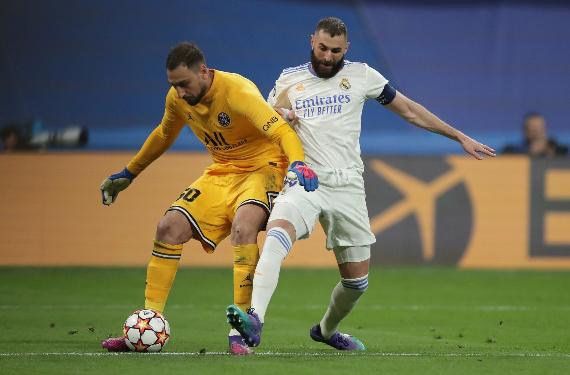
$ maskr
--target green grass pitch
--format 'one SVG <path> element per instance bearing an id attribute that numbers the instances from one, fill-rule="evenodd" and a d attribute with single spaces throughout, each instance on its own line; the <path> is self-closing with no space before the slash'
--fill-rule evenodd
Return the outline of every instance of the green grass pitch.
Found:
<path id="1" fill-rule="evenodd" d="M 335 270 L 282 270 L 279 286 L 268 311 L 262 342 L 255 356 L 235 357 L 224 354 L 227 349 L 225 308 L 231 301 L 231 269 L 180 269 L 165 313 L 172 327 L 172 338 L 163 353 L 154 355 L 136 354 L 105 354 L 99 345 L 101 339 L 120 332 L 124 320 L 132 310 L 142 307 L 145 269 L 39 268 L 0 268 L 0 374 L 98 374 L 103 373 L 140 374 L 154 373 L 215 374 L 227 373 L 268 374 L 332 373 L 437 374 L 570 374 L 570 272 L 508 271 L 478 271 L 441 268 L 375 268 L 371 270 L 369 289 L 357 307 L 341 327 L 344 331 L 359 337 L 368 348 L 364 353 L 341 353 L 309 339 L 308 329 L 320 320 L 338 276 Z"/>

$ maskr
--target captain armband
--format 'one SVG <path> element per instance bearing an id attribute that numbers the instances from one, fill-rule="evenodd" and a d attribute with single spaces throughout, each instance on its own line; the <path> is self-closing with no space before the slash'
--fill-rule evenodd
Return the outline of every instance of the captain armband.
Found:
<path id="1" fill-rule="evenodd" d="M 387 105 L 391 103 L 395 97 L 396 95 L 396 91 L 393 87 L 388 84 L 387 83 L 384 87 L 382 92 L 376 99 L 379 103 L 383 105 Z"/>

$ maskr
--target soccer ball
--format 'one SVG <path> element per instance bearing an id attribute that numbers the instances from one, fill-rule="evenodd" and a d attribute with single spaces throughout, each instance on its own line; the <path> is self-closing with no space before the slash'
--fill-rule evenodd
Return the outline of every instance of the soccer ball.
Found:
<path id="1" fill-rule="evenodd" d="M 132 351 L 141 352 L 160 352 L 170 339 L 170 326 L 168 322 L 162 314 L 156 311 L 148 309 L 134 311 L 125 321 L 123 330 L 125 343 Z"/>

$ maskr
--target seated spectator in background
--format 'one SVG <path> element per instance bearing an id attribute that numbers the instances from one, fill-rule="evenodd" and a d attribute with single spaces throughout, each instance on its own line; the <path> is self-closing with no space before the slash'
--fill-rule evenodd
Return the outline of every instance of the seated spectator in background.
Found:
<path id="1" fill-rule="evenodd" d="M 2 144 L 2 151 L 6 152 L 54 149 L 63 149 L 80 148 L 86 146 L 88 142 L 89 134 L 87 128 L 75 125 L 59 130 L 47 130 L 42 128 L 40 123 L 38 127 L 34 122 L 28 121 L 23 122 L 15 122 L 7 125 L 0 129 L 0 140 Z"/>
<path id="2" fill-rule="evenodd" d="M 523 123 L 524 138 L 522 142 L 518 144 L 507 144 L 503 150 L 503 154 L 525 154 L 532 157 L 551 157 L 565 155 L 568 153 L 568 147 L 559 143 L 553 138 L 548 138 L 545 118 L 542 114 L 535 112 L 531 112 L 524 115 L 524 125 Z"/>
<path id="3" fill-rule="evenodd" d="M 22 130 L 17 126 L 9 125 L 10 126 L 3 127 L 0 131 L 0 139 L 2 143 L 2 150 L 5 152 L 11 152 L 21 150 L 25 150 L 29 149 L 26 145 L 27 143 L 22 134 Z"/>

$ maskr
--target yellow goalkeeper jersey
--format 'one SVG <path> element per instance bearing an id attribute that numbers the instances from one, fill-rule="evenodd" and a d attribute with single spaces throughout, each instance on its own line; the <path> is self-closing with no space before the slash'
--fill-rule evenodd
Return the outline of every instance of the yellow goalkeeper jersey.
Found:
<path id="1" fill-rule="evenodd" d="M 288 161 L 303 160 L 304 156 L 301 144 L 295 133 L 289 126 L 265 100 L 253 82 L 237 74 L 214 70 L 213 80 L 210 88 L 200 102 L 193 107 L 178 96 L 175 88 L 171 88 L 166 96 L 165 111 L 162 121 L 149 137 L 141 149 L 127 167 L 133 174 L 138 174 L 167 149 L 175 140 L 183 127 L 187 124 L 204 145 L 211 155 L 215 164 L 210 167 L 211 172 L 228 172 L 253 171 L 269 163 L 283 167 Z"/>

